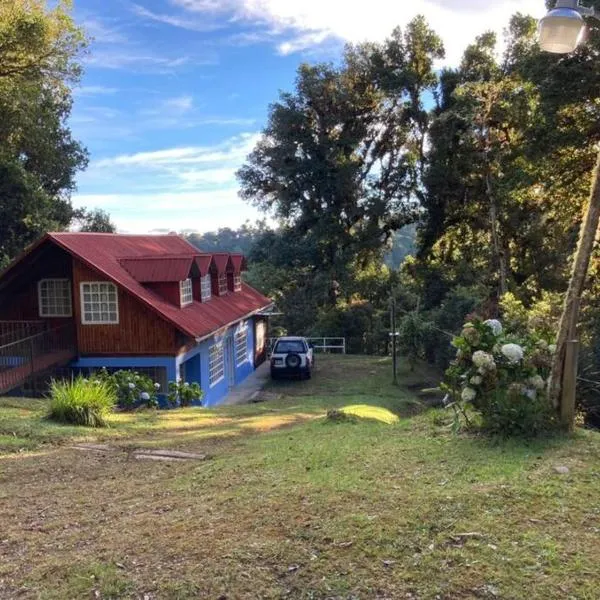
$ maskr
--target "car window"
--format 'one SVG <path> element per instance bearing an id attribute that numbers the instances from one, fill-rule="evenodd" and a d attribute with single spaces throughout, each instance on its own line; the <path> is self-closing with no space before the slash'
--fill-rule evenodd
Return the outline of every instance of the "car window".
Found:
<path id="1" fill-rule="evenodd" d="M 294 352 L 298 353 L 305 352 L 305 346 L 303 342 L 299 340 L 297 341 L 287 341 L 283 340 L 277 342 L 274 353 L 285 353 Z"/>

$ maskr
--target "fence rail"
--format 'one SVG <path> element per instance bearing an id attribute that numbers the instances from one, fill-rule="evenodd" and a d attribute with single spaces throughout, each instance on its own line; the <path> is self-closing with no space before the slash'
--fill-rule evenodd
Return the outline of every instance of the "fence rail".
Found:
<path id="1" fill-rule="evenodd" d="M 346 338 L 342 337 L 308 337 L 307 340 L 313 347 L 316 352 L 331 353 L 346 354 Z M 269 338 L 269 354 L 271 354 L 274 345 L 278 338 Z"/>
<path id="2" fill-rule="evenodd" d="M 68 324 L 44 331 L 0 346 L 0 393 L 5 393 L 20 385 L 33 375 L 51 367 L 67 361 L 74 356 L 76 351 L 75 342 L 75 329 L 73 324 Z"/>
<path id="3" fill-rule="evenodd" d="M 47 329 L 47 324 L 43 321 L 8 321 L 0 320 L 0 347 L 38 334 Z"/>

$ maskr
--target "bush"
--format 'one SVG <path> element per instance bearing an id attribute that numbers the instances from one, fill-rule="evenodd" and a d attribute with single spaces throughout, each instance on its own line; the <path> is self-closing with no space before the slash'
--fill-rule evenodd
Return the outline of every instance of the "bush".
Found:
<path id="1" fill-rule="evenodd" d="M 499 322 L 491 320 L 486 322 L 476 321 L 466 323 L 460 335 L 452 343 L 457 350 L 456 357 L 447 371 L 443 388 L 447 391 L 458 416 L 462 415 L 468 421 L 465 405 L 470 405 L 481 417 L 483 426 L 487 431 L 504 436 L 534 436 L 556 427 L 556 414 L 548 399 L 546 391 L 554 347 L 538 334 L 529 332 L 514 333 L 504 332 Z"/>
<path id="2" fill-rule="evenodd" d="M 169 382 L 169 388 L 168 401 L 171 406 L 177 406 L 178 403 L 181 407 L 189 406 L 195 401 L 201 401 L 204 395 L 198 383 L 178 382 Z"/>
<path id="3" fill-rule="evenodd" d="M 111 388 L 116 396 L 118 405 L 125 410 L 130 410 L 141 403 L 145 404 L 149 408 L 154 408 L 158 407 L 157 394 L 160 388 L 159 384 L 152 381 L 150 377 L 131 370 L 120 370 L 111 374 L 106 369 L 102 369 L 95 374 L 93 380 L 102 382 Z"/>
<path id="4" fill-rule="evenodd" d="M 401 318 L 398 329 L 399 334 L 398 339 L 400 352 L 407 357 L 411 370 L 414 370 L 416 364 L 419 359 L 426 357 L 426 346 L 434 330 L 432 324 L 426 321 L 416 312 L 412 312 Z"/>
<path id="5" fill-rule="evenodd" d="M 112 387 L 105 382 L 93 382 L 80 376 L 69 381 L 52 381 L 50 391 L 51 399 L 48 418 L 63 423 L 93 427 L 107 427 L 106 417 L 113 409 L 116 403 L 116 396 Z"/>

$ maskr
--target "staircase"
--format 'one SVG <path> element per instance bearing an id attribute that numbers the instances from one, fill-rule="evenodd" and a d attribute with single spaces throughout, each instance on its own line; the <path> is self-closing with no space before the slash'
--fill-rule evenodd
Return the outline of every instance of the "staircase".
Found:
<path id="1" fill-rule="evenodd" d="M 5 394 L 22 385 L 34 376 L 50 369 L 67 365 L 76 355 L 75 332 L 74 324 L 70 323 L 58 327 L 37 332 L 18 339 L 13 339 L 35 329 L 29 328 L 20 329 L 13 327 L 9 333 L 5 333 L 0 339 L 3 343 L 8 339 L 12 340 L 0 346 L 0 394 Z"/>

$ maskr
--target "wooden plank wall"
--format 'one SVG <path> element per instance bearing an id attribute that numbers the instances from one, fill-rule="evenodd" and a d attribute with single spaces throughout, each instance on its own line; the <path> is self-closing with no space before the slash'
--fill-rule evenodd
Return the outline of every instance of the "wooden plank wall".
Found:
<path id="1" fill-rule="evenodd" d="M 27 259 L 0 296 L 0 320 L 44 320 L 52 327 L 61 325 L 70 322 L 72 318 L 47 318 L 43 319 L 39 316 L 38 295 L 38 281 L 45 278 L 62 278 L 71 279 L 72 261 L 70 255 L 61 249 L 49 244 L 38 250 Z"/>
<path id="2" fill-rule="evenodd" d="M 74 297 L 74 309 L 77 326 L 77 336 L 80 355 L 121 355 L 125 354 L 148 355 L 175 355 L 177 350 L 177 341 L 176 329 L 132 296 L 119 288 L 118 294 L 119 308 L 119 325 L 83 325 L 81 319 L 80 282 L 99 282 L 108 280 L 74 258 L 73 263 Z"/>

